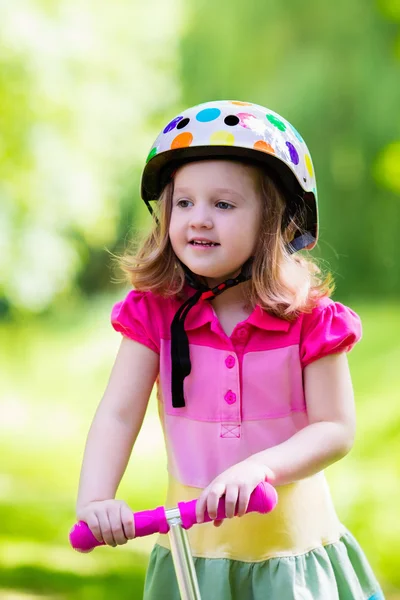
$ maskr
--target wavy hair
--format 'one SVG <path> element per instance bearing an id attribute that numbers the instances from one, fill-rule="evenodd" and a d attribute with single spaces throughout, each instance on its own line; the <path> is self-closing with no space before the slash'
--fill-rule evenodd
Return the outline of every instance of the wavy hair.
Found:
<path id="1" fill-rule="evenodd" d="M 331 274 L 322 272 L 315 259 L 304 253 L 289 254 L 287 245 L 301 229 L 302 218 L 300 211 L 288 220 L 284 194 L 272 176 L 265 169 L 257 168 L 259 175 L 259 186 L 262 203 L 262 213 L 252 267 L 252 278 L 244 284 L 248 305 L 253 307 L 257 304 L 270 313 L 287 320 L 293 320 L 300 312 L 310 312 L 315 306 L 320 298 L 330 296 L 334 289 L 334 282 Z M 168 232 L 171 218 L 174 183 L 172 179 L 165 187 L 157 203 L 152 229 L 142 240 L 132 241 L 130 247 L 118 260 L 119 264 L 127 279 L 135 289 L 142 291 L 151 291 L 164 297 L 177 295 L 184 298 L 185 273 L 171 246 Z"/>

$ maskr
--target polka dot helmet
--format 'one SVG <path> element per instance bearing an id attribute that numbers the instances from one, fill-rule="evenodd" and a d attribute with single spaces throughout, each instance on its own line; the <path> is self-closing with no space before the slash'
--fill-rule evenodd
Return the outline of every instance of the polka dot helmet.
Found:
<path id="1" fill-rule="evenodd" d="M 180 164 L 195 160 L 221 158 L 249 160 L 267 167 L 279 182 L 286 198 L 289 216 L 293 216 L 300 207 L 304 216 L 301 224 L 302 232 L 291 242 L 292 250 L 296 251 L 306 247 L 310 251 L 317 243 L 318 221 L 316 182 L 311 157 L 305 142 L 295 128 L 285 119 L 273 111 L 259 105 L 240 101 L 215 101 L 201 104 L 183 111 L 166 125 L 155 141 L 148 155 L 142 177 L 141 190 L 143 199 L 152 213 L 150 201 L 158 199 L 164 186 L 170 179 L 172 173 Z"/>

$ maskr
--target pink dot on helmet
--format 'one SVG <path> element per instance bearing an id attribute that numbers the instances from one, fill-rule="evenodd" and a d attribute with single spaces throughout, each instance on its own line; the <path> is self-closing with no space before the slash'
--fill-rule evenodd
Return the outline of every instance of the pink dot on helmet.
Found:
<path id="1" fill-rule="evenodd" d="M 258 119 L 252 114 L 244 112 L 240 112 L 242 113 L 237 113 L 237 117 L 238 117 L 240 121 L 239 124 L 243 127 L 248 129 L 252 129 L 251 122 Z"/>

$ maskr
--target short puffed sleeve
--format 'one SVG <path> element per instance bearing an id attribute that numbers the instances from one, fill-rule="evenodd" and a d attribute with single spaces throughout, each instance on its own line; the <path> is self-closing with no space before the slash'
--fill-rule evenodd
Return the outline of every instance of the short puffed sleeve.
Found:
<path id="1" fill-rule="evenodd" d="M 331 354 L 346 352 L 350 351 L 356 343 L 360 340 L 362 333 L 361 321 L 358 315 L 351 309 L 338 302 L 334 302 L 328 298 L 324 298 L 316 308 L 310 313 L 303 315 L 303 319 L 300 344 L 300 357 L 303 368 L 314 361 Z"/>
<path id="2" fill-rule="evenodd" d="M 149 292 L 140 292 L 133 290 L 128 293 L 125 299 L 115 304 L 112 309 L 111 316 L 111 323 L 115 330 L 119 332 L 124 336 L 147 346 L 156 353 L 160 353 L 160 337 L 152 308 L 152 303 L 154 303 L 154 296 Z"/>

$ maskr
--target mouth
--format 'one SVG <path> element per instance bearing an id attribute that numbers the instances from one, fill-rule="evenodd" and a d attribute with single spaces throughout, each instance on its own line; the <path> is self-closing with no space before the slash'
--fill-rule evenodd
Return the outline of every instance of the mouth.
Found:
<path id="1" fill-rule="evenodd" d="M 220 246 L 220 244 L 209 240 L 195 239 L 189 241 L 189 244 L 193 246 L 206 247 L 213 247 Z"/>

